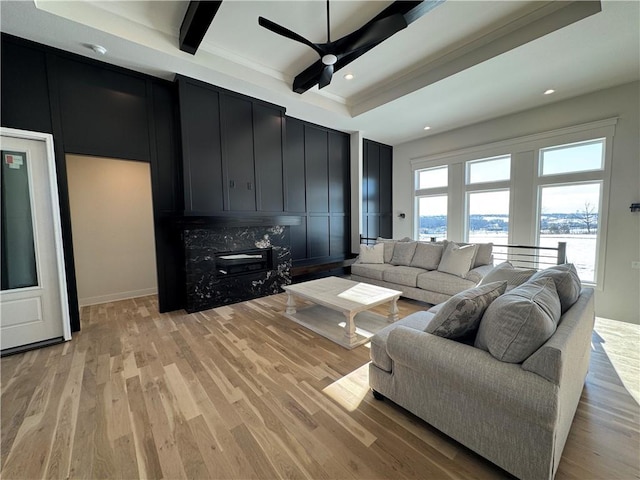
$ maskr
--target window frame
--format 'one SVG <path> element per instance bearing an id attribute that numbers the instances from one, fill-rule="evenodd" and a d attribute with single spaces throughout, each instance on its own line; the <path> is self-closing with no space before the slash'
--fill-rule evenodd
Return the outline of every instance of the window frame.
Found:
<path id="1" fill-rule="evenodd" d="M 415 157 L 410 160 L 412 180 L 414 184 L 414 191 L 407 194 L 413 197 L 411 204 L 414 209 L 412 216 L 414 236 L 417 234 L 417 210 L 415 198 L 426 193 L 444 193 L 448 194 L 447 217 L 447 232 L 449 240 L 462 241 L 468 237 L 467 213 L 468 209 L 467 192 L 485 190 L 498 189 L 510 182 L 509 221 L 509 244 L 534 244 L 538 242 L 539 189 L 541 185 L 597 181 L 602 181 L 594 284 L 583 282 L 600 291 L 604 288 L 604 269 L 606 250 L 613 139 L 618 116 L 601 120 L 475 146 L 433 155 Z M 602 169 L 558 174 L 540 175 L 542 149 L 600 140 L 604 141 Z M 466 162 L 506 155 L 511 154 L 510 181 L 467 184 Z M 415 180 L 416 170 L 449 165 L 449 178 L 448 187 L 432 191 L 417 190 Z"/>

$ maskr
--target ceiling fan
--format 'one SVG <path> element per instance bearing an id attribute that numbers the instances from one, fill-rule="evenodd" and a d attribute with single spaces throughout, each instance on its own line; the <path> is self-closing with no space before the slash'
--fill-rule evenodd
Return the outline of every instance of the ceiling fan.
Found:
<path id="1" fill-rule="evenodd" d="M 258 21 L 259 25 L 277 34 L 306 45 L 318 53 L 324 66 L 316 78 L 320 89 L 330 84 L 334 71 L 334 64 L 343 57 L 359 50 L 381 42 L 408 26 L 403 14 L 394 14 L 380 19 L 375 22 L 368 24 L 353 32 L 337 40 L 332 42 L 330 38 L 330 13 L 329 0 L 327 0 L 327 43 L 314 43 L 294 32 L 267 19 L 260 16 Z"/>

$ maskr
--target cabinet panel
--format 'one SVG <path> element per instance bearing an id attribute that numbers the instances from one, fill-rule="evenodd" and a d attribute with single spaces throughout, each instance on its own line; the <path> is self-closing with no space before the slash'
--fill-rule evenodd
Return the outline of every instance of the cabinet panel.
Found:
<path id="1" fill-rule="evenodd" d="M 308 216 L 308 230 L 307 234 L 308 246 L 308 254 L 310 258 L 323 257 L 328 257 L 330 253 L 329 217 L 326 215 L 321 216 Z"/>
<path id="2" fill-rule="evenodd" d="M 378 146 L 372 143 L 368 143 L 366 150 L 368 154 L 366 158 L 366 177 L 365 181 L 367 185 L 366 206 L 366 212 L 371 213 L 379 213 L 380 195 L 379 189 L 380 181 L 380 150 Z"/>
<path id="3" fill-rule="evenodd" d="M 385 146 L 380 146 L 380 163 L 379 186 L 379 213 L 391 213 L 392 209 L 392 151 L 391 147 Z"/>
<path id="4" fill-rule="evenodd" d="M 280 110 L 254 103 L 253 110 L 253 119 L 255 154 L 255 160 L 257 191 L 257 205 L 259 211 L 276 212 L 282 212 L 284 208 L 283 179 L 283 153 L 282 142 L 283 116 Z"/>
<path id="5" fill-rule="evenodd" d="M 256 211 L 254 148 L 253 137 L 252 102 L 235 96 L 222 94 L 221 99 L 221 115 L 223 138 L 223 177 L 225 182 L 227 195 L 227 203 L 225 209 L 233 211 Z"/>
<path id="6" fill-rule="evenodd" d="M 343 255 L 349 251 L 349 230 L 350 232 L 349 223 L 349 217 L 342 215 L 332 215 L 330 219 L 330 256 L 335 257 Z"/>
<path id="7" fill-rule="evenodd" d="M 1 110 L 0 117 L 3 126 L 20 129 L 43 132 L 52 133 L 51 114 L 50 110 L 45 53 L 40 51 L 14 44 L 3 40 L 2 44 L 1 65 L 1 97 L 0 104 Z"/>
<path id="8" fill-rule="evenodd" d="M 333 213 L 344 213 L 348 211 L 350 203 L 349 188 L 350 184 L 349 163 L 350 154 L 349 149 L 349 136 L 331 132 L 328 137 L 329 145 L 329 188 L 330 210 Z"/>
<path id="9" fill-rule="evenodd" d="M 365 218 L 366 218 L 366 229 L 365 236 L 369 238 L 375 238 L 379 236 L 382 236 L 380 232 L 379 225 L 379 215 L 375 214 L 367 214 Z"/>
<path id="10" fill-rule="evenodd" d="M 307 258 L 307 217 L 303 215 L 301 224 L 292 226 L 290 228 L 291 253 L 293 261 L 300 260 Z"/>
<path id="11" fill-rule="evenodd" d="M 60 110 L 64 136 L 65 152 L 149 161 L 150 157 L 147 112 L 146 81 L 141 78 L 63 58 L 59 58 L 59 85 Z"/>
<path id="12" fill-rule="evenodd" d="M 305 163 L 304 130 L 304 125 L 301 121 L 287 117 L 286 124 L 286 148 L 284 160 L 285 164 L 285 185 L 286 199 L 285 210 L 289 212 L 306 212 Z"/>
<path id="13" fill-rule="evenodd" d="M 220 145 L 219 95 L 217 92 L 179 80 L 180 109 L 184 171 L 185 205 L 186 211 L 200 212 L 219 211 L 223 210 L 222 159 Z"/>
<path id="14" fill-rule="evenodd" d="M 328 167 L 327 132 L 309 125 L 305 125 L 305 161 L 306 177 L 307 207 L 309 212 L 329 212 L 329 198 Z"/>

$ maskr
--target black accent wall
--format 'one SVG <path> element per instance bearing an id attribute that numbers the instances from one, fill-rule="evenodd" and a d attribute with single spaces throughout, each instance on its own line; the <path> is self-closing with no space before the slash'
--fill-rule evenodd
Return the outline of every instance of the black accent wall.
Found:
<path id="1" fill-rule="evenodd" d="M 2 33 L 1 46 L 2 87 L 0 100 L 2 126 L 53 134 L 65 261 L 72 331 L 80 330 L 65 153 L 119 158 L 150 163 L 152 185 L 160 309 L 166 311 L 182 308 L 184 303 L 183 258 L 180 237 L 168 220 L 174 212 L 183 209 L 180 161 L 178 155 L 179 136 L 175 114 L 177 94 L 172 83 L 7 35 Z"/>
<path id="2" fill-rule="evenodd" d="M 301 215 L 302 221 L 300 225 L 291 227 L 291 242 L 293 266 L 304 266 L 343 260 L 350 256 L 350 138 L 348 134 L 299 120 L 291 117 L 286 117 L 286 146 L 284 158 L 285 186 L 285 210 L 291 215 Z"/>
<path id="3" fill-rule="evenodd" d="M 377 237 L 392 238 L 392 169 L 393 147 L 364 138 L 363 143 L 363 183 L 362 188 L 363 200 L 363 236 L 373 238 Z"/>
<path id="4" fill-rule="evenodd" d="M 269 216 L 279 214 L 299 216 L 302 224 L 291 226 L 291 246 L 293 265 L 317 265 L 350 257 L 349 138 L 347 134 L 285 116 L 285 108 L 178 75 L 177 82 L 169 82 L 8 35 L 1 34 L 1 126 L 53 134 L 72 330 L 80 330 L 65 154 L 77 154 L 149 162 L 151 171 L 160 311 L 170 311 L 185 307 L 185 262 L 181 228 L 176 228 L 175 217 L 182 215 Z"/>

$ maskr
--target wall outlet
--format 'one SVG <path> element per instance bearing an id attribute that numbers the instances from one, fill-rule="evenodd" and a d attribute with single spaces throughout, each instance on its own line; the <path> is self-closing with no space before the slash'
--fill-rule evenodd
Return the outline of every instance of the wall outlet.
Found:
<path id="1" fill-rule="evenodd" d="M 631 264 L 632 269 L 640 269 L 640 261 L 632 261 Z"/>

